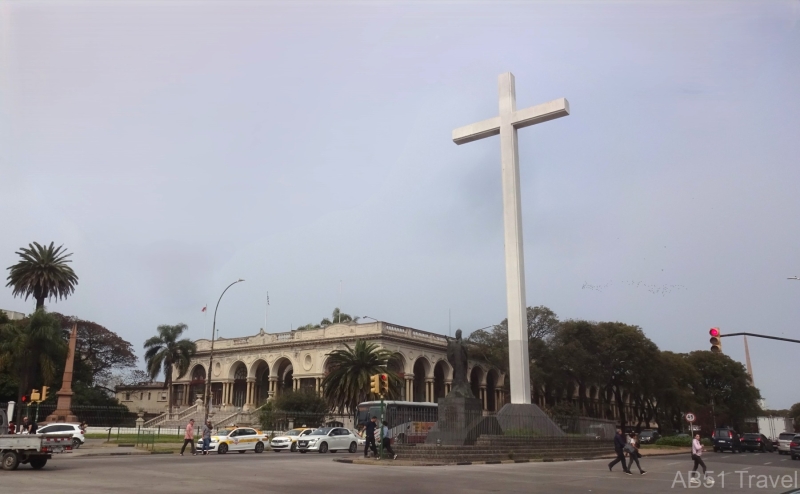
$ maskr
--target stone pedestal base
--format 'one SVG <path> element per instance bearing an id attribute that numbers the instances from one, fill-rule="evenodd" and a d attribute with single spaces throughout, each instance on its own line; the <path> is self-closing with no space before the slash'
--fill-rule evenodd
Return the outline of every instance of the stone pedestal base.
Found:
<path id="1" fill-rule="evenodd" d="M 78 417 L 69 409 L 65 410 L 61 410 L 57 409 L 50 415 L 45 419 L 45 423 L 51 423 L 55 422 L 64 423 L 79 423 Z"/>
<path id="2" fill-rule="evenodd" d="M 474 444 L 480 434 L 498 434 L 502 433 L 494 417 L 483 417 L 481 400 L 476 398 L 454 397 L 449 396 L 439 400 L 438 405 L 438 422 L 430 431 L 426 439 L 426 444 L 456 445 L 465 445 Z"/>
<path id="3" fill-rule="evenodd" d="M 538 436 L 557 437 L 566 435 L 554 421 L 535 404 L 506 404 L 496 415 L 497 422 L 502 429 L 506 431 L 518 431 L 518 433 L 533 432 Z"/>

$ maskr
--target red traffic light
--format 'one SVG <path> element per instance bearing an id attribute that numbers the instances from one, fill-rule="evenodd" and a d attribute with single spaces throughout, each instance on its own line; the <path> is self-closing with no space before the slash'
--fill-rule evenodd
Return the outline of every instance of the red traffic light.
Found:
<path id="1" fill-rule="evenodd" d="M 718 337 L 720 334 L 720 332 L 718 328 L 712 328 L 709 330 L 709 334 L 713 337 Z"/>
<path id="2" fill-rule="evenodd" d="M 30 397 L 27 395 L 22 395 L 21 399 L 21 403 L 27 403 L 30 401 Z"/>
<path id="3" fill-rule="evenodd" d="M 383 381 L 387 381 L 388 379 L 388 375 L 386 374 L 380 374 L 380 380 Z"/>

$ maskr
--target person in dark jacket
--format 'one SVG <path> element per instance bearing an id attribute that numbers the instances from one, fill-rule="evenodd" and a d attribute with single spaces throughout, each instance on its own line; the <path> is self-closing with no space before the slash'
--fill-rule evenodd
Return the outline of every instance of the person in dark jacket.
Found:
<path id="1" fill-rule="evenodd" d="M 375 458 L 379 458 L 377 447 L 376 448 L 375 434 L 377 423 L 377 417 L 373 416 L 369 422 L 367 422 L 365 429 L 365 440 L 364 457 L 367 458 L 369 449 L 371 449 L 375 456 Z"/>
<path id="2" fill-rule="evenodd" d="M 622 430 L 618 428 L 616 431 L 616 434 L 614 438 L 614 446 L 617 457 L 610 463 L 608 465 L 610 472 L 616 464 L 621 462 L 624 473 L 628 475 L 632 475 L 631 474 L 626 465 L 624 454 L 624 449 L 627 442 L 624 435 L 622 434 Z"/>

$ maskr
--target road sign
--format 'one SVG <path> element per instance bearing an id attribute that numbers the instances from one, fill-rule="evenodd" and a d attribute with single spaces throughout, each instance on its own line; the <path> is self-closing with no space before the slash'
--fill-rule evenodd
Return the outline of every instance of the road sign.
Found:
<path id="1" fill-rule="evenodd" d="M 695 418 L 694 414 L 692 413 L 687 413 L 685 416 L 686 420 L 689 422 L 694 422 Z"/>

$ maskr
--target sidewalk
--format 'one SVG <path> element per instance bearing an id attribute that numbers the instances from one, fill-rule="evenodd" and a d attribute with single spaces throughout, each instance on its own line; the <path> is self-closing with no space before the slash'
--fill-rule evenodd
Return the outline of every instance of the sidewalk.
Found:
<path id="1" fill-rule="evenodd" d="M 74 449 L 70 452 L 60 454 L 58 458 L 75 458 L 86 457 L 109 456 L 121 456 L 144 455 L 154 454 L 153 452 L 139 449 L 132 446 L 121 446 L 115 443 L 108 443 L 100 439 L 88 439 L 80 448 Z"/>

